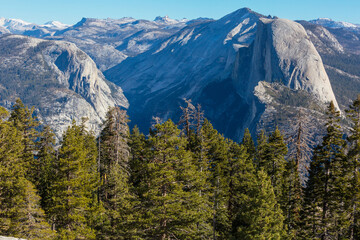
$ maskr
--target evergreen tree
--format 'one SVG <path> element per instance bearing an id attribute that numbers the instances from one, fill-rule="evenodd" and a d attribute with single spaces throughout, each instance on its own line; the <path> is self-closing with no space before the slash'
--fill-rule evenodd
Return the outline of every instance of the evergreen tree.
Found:
<path id="1" fill-rule="evenodd" d="M 312 162 L 310 164 L 309 175 L 306 186 L 304 194 L 304 206 L 302 207 L 301 218 L 301 239 L 319 239 L 318 231 L 320 232 L 321 215 L 321 211 L 318 210 L 322 208 L 322 201 L 321 201 L 323 194 L 322 189 L 323 191 L 322 184 L 319 177 L 322 173 L 321 161 L 318 160 L 318 155 L 314 154 Z M 313 153 L 320 152 L 320 146 L 318 146 Z"/>
<path id="2" fill-rule="evenodd" d="M 22 136 L 11 122 L 3 121 L 7 116 L 6 110 L 0 107 L 0 234 L 5 235 L 25 238 L 30 239 L 52 239 L 54 235 L 45 219 L 44 213 L 39 204 L 40 198 L 37 194 L 33 184 L 25 178 L 25 170 L 24 163 L 21 158 L 23 154 L 24 145 L 22 143 Z"/>
<path id="3" fill-rule="evenodd" d="M 341 128 L 339 124 L 339 113 L 335 108 L 334 104 L 331 102 L 328 108 L 328 120 L 326 124 L 327 132 L 323 139 L 322 144 L 317 147 L 314 152 L 313 162 L 311 163 L 310 174 L 307 186 L 304 211 L 305 210 L 304 214 L 312 217 L 304 223 L 309 227 L 305 227 L 306 235 L 312 238 L 320 238 L 324 240 L 331 239 L 340 239 L 346 236 L 346 231 L 348 228 L 348 221 L 347 221 L 344 197 L 346 192 L 346 186 L 347 182 L 346 178 L 347 174 L 344 170 L 345 162 L 344 154 L 345 146 L 345 142 L 342 138 Z"/>
<path id="4" fill-rule="evenodd" d="M 301 185 L 301 181 L 299 175 L 297 161 L 290 159 L 287 164 L 288 178 L 287 182 L 288 190 L 286 195 L 287 199 L 285 204 L 286 212 L 284 212 L 285 218 L 284 224 L 286 224 L 289 238 L 292 239 L 298 239 L 300 234 L 301 226 L 301 214 L 303 202 L 303 189 Z"/>
<path id="5" fill-rule="evenodd" d="M 36 157 L 37 159 L 36 163 L 37 163 L 36 170 L 39 174 L 34 177 L 36 189 L 38 189 L 41 200 L 41 205 L 43 209 L 44 209 L 46 213 L 48 209 L 51 205 L 51 184 L 56 173 L 54 171 L 55 165 L 54 167 L 54 162 L 56 154 L 55 149 L 55 135 L 49 126 L 45 126 L 43 130 L 40 134 L 40 138 L 38 142 L 39 149 Z"/>
<path id="6" fill-rule="evenodd" d="M 139 196 L 141 196 L 143 191 L 140 187 L 142 186 L 142 182 L 146 182 L 147 175 L 146 177 L 147 172 L 145 168 L 149 154 L 147 145 L 147 141 L 144 134 L 140 133 L 139 129 L 136 125 L 132 131 L 130 137 L 129 145 L 131 152 L 129 160 L 130 174 L 130 180 L 131 184 L 134 188 L 135 193 Z"/>
<path id="7" fill-rule="evenodd" d="M 231 227 L 231 222 L 229 221 L 228 210 L 228 198 L 229 186 L 228 177 L 226 177 L 226 172 L 228 161 L 228 156 L 230 144 L 226 139 L 215 130 L 210 122 L 206 118 L 201 129 L 201 151 L 203 164 L 207 161 L 209 174 L 208 181 L 210 184 L 210 188 L 208 193 L 208 197 L 213 203 L 213 215 L 212 219 L 213 231 L 213 238 L 225 239 L 228 235 Z"/>
<path id="8" fill-rule="evenodd" d="M 248 154 L 250 159 L 254 160 L 256 151 L 253 139 L 252 138 L 249 130 L 248 127 L 245 131 L 243 138 L 241 143 L 245 148 Z"/>
<path id="9" fill-rule="evenodd" d="M 32 182 L 32 183 L 36 184 L 36 179 L 40 174 L 38 171 L 39 164 L 36 158 L 34 158 L 35 151 L 38 149 L 36 143 L 39 136 L 38 128 L 40 125 L 40 123 L 34 115 L 34 108 L 29 109 L 28 107 L 24 105 L 20 99 L 17 99 L 15 104 L 12 106 L 12 110 L 9 119 L 13 124 L 18 131 L 22 136 L 22 143 L 24 147 L 22 157 L 26 171 L 26 178 Z"/>
<path id="10" fill-rule="evenodd" d="M 270 179 L 263 170 L 258 171 L 256 180 L 254 181 L 255 187 L 252 187 L 250 191 L 254 191 L 249 196 L 253 196 L 249 201 L 245 208 L 240 214 L 239 218 L 243 224 L 239 225 L 234 239 L 250 239 L 248 240 L 257 239 L 284 239 L 284 231 L 283 222 L 284 218 L 275 197 Z"/>
<path id="11" fill-rule="evenodd" d="M 185 101 L 187 106 L 185 107 L 180 107 L 183 113 L 180 118 L 179 125 L 183 125 L 184 126 L 185 134 L 189 140 L 191 133 L 192 127 L 194 127 L 194 121 L 196 117 L 196 108 L 192 103 L 191 99 L 185 99 L 184 97 L 184 101 Z"/>
<path id="12" fill-rule="evenodd" d="M 264 167 L 266 162 L 269 161 L 266 159 L 269 159 L 269 149 L 268 138 L 264 130 L 261 130 L 257 137 L 257 143 L 254 162 L 256 169 L 260 170 L 260 167 Z"/>
<path id="13" fill-rule="evenodd" d="M 96 149 L 95 138 L 90 136 L 84 130 L 84 126 L 78 126 L 74 123 L 70 126 L 64 134 L 61 147 L 59 151 L 59 156 L 54 163 L 56 175 L 52 184 L 52 196 L 53 205 L 49 210 L 50 218 L 54 220 L 53 225 L 57 231 L 59 239 L 95 239 L 95 232 L 90 221 L 92 220 L 94 211 L 93 207 L 94 197 L 94 192 L 99 182 L 98 175 L 96 171 Z M 89 143 L 92 138 L 93 144 Z M 94 147 L 90 148 L 91 144 Z"/>
<path id="14" fill-rule="evenodd" d="M 136 205 L 136 197 L 130 192 L 129 165 L 129 153 L 130 149 L 128 144 L 129 140 L 129 129 L 127 124 L 128 119 L 125 111 L 121 110 L 116 106 L 108 111 L 104 126 L 99 138 L 100 174 L 102 184 L 100 188 L 100 199 L 104 205 L 108 219 L 108 225 L 104 226 L 102 233 L 103 239 L 130 239 L 135 238 L 134 227 L 135 218 L 133 212 Z"/>
<path id="15" fill-rule="evenodd" d="M 286 207 L 288 188 L 288 175 L 286 169 L 287 162 L 285 159 L 288 150 L 285 142 L 284 141 L 283 136 L 280 132 L 277 126 L 275 130 L 269 137 L 269 147 L 268 149 L 269 153 L 268 158 L 264 163 L 263 167 L 267 172 L 271 179 L 272 184 L 274 188 L 274 192 L 278 202 L 285 213 L 286 211 Z"/>
<path id="16" fill-rule="evenodd" d="M 346 194 L 347 210 L 350 214 L 349 219 L 349 229 L 348 238 L 352 240 L 360 238 L 360 221 L 358 220 L 360 217 L 360 175 L 359 171 L 360 167 L 360 94 L 357 98 L 352 104 L 347 111 L 348 116 L 352 122 L 351 133 L 348 138 L 349 146 L 349 150 L 347 156 L 346 172 L 348 173 L 348 179 L 346 179 L 349 184 Z"/>
<path id="17" fill-rule="evenodd" d="M 263 169 L 267 174 L 270 177 L 276 198 L 282 209 L 285 214 L 288 196 L 288 175 L 286 169 L 287 161 L 286 163 L 285 156 L 287 153 L 287 147 L 283 139 L 284 138 L 277 127 L 274 132 L 267 138 L 264 132 L 261 131 L 258 138 L 257 155 L 257 162 L 258 168 Z"/>
<path id="18" fill-rule="evenodd" d="M 142 197 L 143 201 L 143 206 L 146 210 L 143 217 L 144 230 L 146 239 L 201 239 L 205 237 L 203 227 L 199 227 L 199 224 L 205 222 L 208 217 L 208 210 L 196 187 L 199 179 L 189 151 L 186 150 L 187 141 L 184 137 L 179 137 L 180 132 L 171 120 L 169 120 L 162 124 L 157 124 L 152 131 L 148 141 L 152 153 L 146 165 L 148 173 L 148 177 L 147 181 L 142 183 L 146 189 Z"/>
<path id="19" fill-rule="evenodd" d="M 252 160 L 248 156 L 247 151 L 244 146 L 241 146 L 231 141 L 229 153 L 230 153 L 227 169 L 227 177 L 229 185 L 228 188 L 228 203 L 227 207 L 230 226 L 229 232 L 229 236 L 225 237 L 228 239 L 244 239 L 248 237 L 243 231 L 245 228 L 249 227 L 249 214 L 252 214 L 251 209 L 251 204 L 256 196 L 254 194 L 257 179 Z"/>

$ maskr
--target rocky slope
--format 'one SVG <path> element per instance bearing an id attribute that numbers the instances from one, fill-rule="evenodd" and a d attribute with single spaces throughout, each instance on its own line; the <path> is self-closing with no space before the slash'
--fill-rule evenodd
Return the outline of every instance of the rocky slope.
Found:
<path id="1" fill-rule="evenodd" d="M 323 20 L 324 21 L 312 21 L 308 22 L 304 21 L 299 21 L 305 28 L 311 40 L 320 54 L 323 61 L 341 109 L 346 109 L 360 92 L 360 27 L 356 27 L 357 25 L 340 23 L 332 21 L 331 22 Z"/>
<path id="2" fill-rule="evenodd" d="M 127 107 L 128 103 L 122 92 L 121 88 L 107 81 L 103 75 L 97 68 L 95 64 L 88 55 L 71 43 L 59 41 L 49 41 L 17 35 L 1 35 L 0 40 L 0 104 L 8 108 L 14 103 L 15 99 L 19 97 L 29 106 L 34 106 L 40 119 L 54 128 L 56 135 L 60 137 L 62 133 L 73 120 L 80 122 L 82 117 L 87 117 L 89 120 L 87 124 L 91 130 L 98 131 L 99 125 L 104 118 L 109 107 L 117 105 Z"/>
<path id="3" fill-rule="evenodd" d="M 50 106 L 53 102 L 58 110 L 62 107 L 76 109 L 67 118 L 76 113 L 99 112 L 95 97 L 92 99 L 87 96 L 83 87 L 77 90 L 71 83 L 76 71 L 86 71 L 83 65 L 78 63 L 81 55 L 87 53 L 111 81 L 122 87 L 131 104 L 129 112 L 133 124 L 139 124 L 143 131 L 147 131 L 151 121 L 151 117 L 155 115 L 165 118 L 171 117 L 176 121 L 180 113 L 179 105 L 183 103 L 183 98 L 190 98 L 196 103 L 200 103 L 206 111 L 206 115 L 222 133 L 237 140 L 246 126 L 254 133 L 262 126 L 286 125 L 282 119 L 294 117 L 300 108 L 315 120 L 321 118 L 325 105 L 330 101 L 338 102 L 340 110 L 344 110 L 360 90 L 360 37 L 357 25 L 323 19 L 293 22 L 288 20 L 266 17 L 247 9 L 240 9 L 216 21 L 211 19 L 181 20 L 174 20 L 167 17 L 157 17 L 154 21 L 138 20 L 132 18 L 112 19 L 97 19 L 85 18 L 73 26 L 66 26 L 56 22 L 36 26 L 19 20 L 0 19 L 0 34 L 21 33 L 51 40 L 63 40 L 74 43 L 83 51 L 75 50 L 75 45 L 57 41 L 45 41 L 41 40 L 22 54 L 23 62 L 9 69 L 22 68 L 22 74 L 30 75 L 29 79 L 47 79 L 33 82 L 32 88 L 45 89 L 49 87 L 53 90 L 44 90 L 46 96 L 34 104 L 41 110 L 40 106 Z M 28 80 L 17 76 L 14 70 L 8 71 L 3 63 L 13 62 L 11 54 L 6 55 L 7 49 L 17 49 L 16 45 L 5 44 L 1 47 L 2 61 L 0 67 L 5 75 L 18 80 L 18 88 L 24 81 L 27 90 L 29 85 Z M 109 84 L 113 97 L 97 97 L 123 106 L 127 106 L 125 98 L 121 96 L 114 97 L 116 86 Z M 60 94 L 79 96 L 74 106 L 58 104 Z M 22 96 L 32 105 L 31 99 L 35 99 L 36 91 L 16 90 L 16 96 Z M 44 45 L 61 45 L 59 53 L 53 54 L 48 51 L 43 52 Z M 13 88 L 5 84 L 0 93 L 15 92 Z M 86 69 L 96 69 L 90 59 L 86 56 Z M 68 46 L 72 47 L 76 54 L 62 54 Z M 98 70 L 92 70 L 101 80 L 107 82 Z M 9 106 L 8 98 L 4 98 L 3 105 Z M 49 112 L 48 116 L 55 114 L 53 122 L 57 119 L 55 112 Z M 100 114 L 94 122 L 93 127 L 101 118 Z M 101 90 L 93 95 L 101 96 Z M 121 104 L 115 99 L 123 99 Z M 38 70 L 39 75 L 32 74 Z M 84 106 L 91 105 L 85 108 L 75 106 Z"/>
<path id="4" fill-rule="evenodd" d="M 184 20 L 175 20 L 168 17 L 157 17 L 154 21 L 142 20 L 137 20 L 132 18 L 112 19 L 102 19 L 84 18 L 75 25 L 61 31 L 56 32 L 56 34 L 48 39 L 53 39 L 69 41 L 74 43 L 92 57 L 99 68 L 103 71 L 118 64 L 128 57 L 132 57 L 147 51 L 155 44 L 170 36 L 189 24 L 193 24 L 197 22 L 207 21 L 203 19 L 190 21 Z"/>
<path id="5" fill-rule="evenodd" d="M 216 21 L 211 21 L 187 27 L 155 46 L 145 53 L 126 60 L 105 72 L 108 79 L 121 86 L 131 105 L 129 112 L 133 122 L 146 130 L 152 116 L 157 114 L 163 118 L 171 117 L 176 119 L 180 113 L 178 106 L 182 103 L 182 98 L 190 98 L 199 103 L 205 108 L 206 114 L 218 129 L 227 136 L 238 140 L 246 127 L 250 127 L 254 133 L 267 108 L 272 107 L 270 102 L 262 101 L 267 92 L 255 95 L 253 90 L 264 81 L 270 83 L 278 82 L 295 92 L 303 91 L 315 97 L 315 101 L 323 105 L 333 100 L 337 104 L 330 83 L 321 59 L 305 30 L 300 24 L 288 20 L 267 18 L 248 9 L 240 9 Z"/>

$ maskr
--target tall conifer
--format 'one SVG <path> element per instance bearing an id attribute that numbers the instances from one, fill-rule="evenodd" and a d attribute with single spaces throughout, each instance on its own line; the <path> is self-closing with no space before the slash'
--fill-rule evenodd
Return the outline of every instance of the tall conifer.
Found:
<path id="1" fill-rule="evenodd" d="M 128 144 L 129 140 L 129 129 L 127 124 L 128 119 L 125 111 L 115 107 L 109 110 L 100 135 L 98 143 L 100 152 L 99 156 L 101 184 L 100 191 L 100 199 L 104 205 L 109 222 L 109 224 L 103 228 L 106 233 L 102 232 L 102 235 L 108 235 L 102 239 L 130 239 L 135 238 L 135 221 L 134 214 L 136 206 L 136 199 L 134 195 L 131 191 L 130 182 L 130 172 L 129 161 L 130 149 Z"/>
<path id="2" fill-rule="evenodd" d="M 96 152 L 89 153 L 89 138 L 88 133 L 84 132 L 83 127 L 77 126 L 74 121 L 72 125 L 68 128 L 64 135 L 58 157 L 55 161 L 56 173 L 55 179 L 52 183 L 52 193 L 53 205 L 49 210 L 50 217 L 54 220 L 53 224 L 58 233 L 59 239 L 95 239 L 95 232 L 88 220 L 92 219 L 91 214 L 93 211 L 92 206 L 95 190 L 99 181 L 97 176 L 96 167 Z M 92 145 L 96 147 L 95 142 Z M 96 148 L 91 150 L 96 151 Z M 94 142 L 94 137 L 92 137 Z"/>
<path id="3" fill-rule="evenodd" d="M 24 105 L 20 99 L 17 99 L 15 104 L 12 106 L 12 110 L 9 119 L 22 136 L 22 143 L 24 147 L 22 156 L 26 169 L 26 178 L 36 185 L 36 179 L 39 174 L 38 169 L 39 171 L 38 165 L 39 166 L 37 159 L 34 156 L 35 152 L 38 148 L 36 144 L 37 140 L 39 136 L 38 127 L 40 126 L 40 122 L 38 120 L 34 115 L 34 108 L 29 109 L 28 107 Z"/>
<path id="4" fill-rule="evenodd" d="M 8 113 L 2 108 L 0 108 L 0 234 L 9 236 L 20 237 L 30 239 L 53 239 L 54 235 L 45 219 L 44 213 L 40 206 L 40 197 L 38 196 L 33 184 L 25 178 L 26 172 L 26 166 L 22 160 L 24 148 L 22 134 L 14 127 L 12 122 L 8 122 L 4 120 Z"/>
<path id="5" fill-rule="evenodd" d="M 349 150 L 347 156 L 347 162 L 346 166 L 348 175 L 348 179 L 343 179 L 349 183 L 348 188 L 346 192 L 347 212 L 350 213 L 349 220 L 349 226 L 348 237 L 352 240 L 360 238 L 360 177 L 359 168 L 360 170 L 360 94 L 357 98 L 353 103 L 347 111 L 347 116 L 352 120 L 351 133 L 348 138 L 349 146 Z"/>
<path id="6" fill-rule="evenodd" d="M 303 228 L 309 230 L 306 234 L 312 238 L 320 238 L 324 240 L 336 238 L 339 239 L 344 237 L 348 228 L 348 224 L 346 220 L 345 202 L 344 200 L 347 181 L 346 180 L 347 173 L 344 171 L 345 161 L 344 153 L 345 149 L 345 142 L 342 138 L 342 132 L 339 124 L 340 118 L 340 114 L 335 108 L 332 101 L 327 110 L 328 119 L 326 126 L 327 131 L 322 143 L 315 149 L 312 163 L 311 163 L 309 179 L 307 185 L 304 212 L 307 217 L 306 225 L 311 227 Z"/>
<path id="7" fill-rule="evenodd" d="M 180 132 L 171 120 L 169 120 L 162 124 L 157 124 L 150 134 L 149 141 L 149 146 L 153 151 L 147 163 L 146 168 L 148 172 L 148 180 L 145 184 L 146 190 L 143 195 L 143 203 L 146 210 L 144 217 L 145 233 L 145 238 L 164 239 L 200 239 L 204 236 L 202 227 L 199 227 L 199 223 L 206 222 L 208 211 L 196 187 L 199 179 L 189 151 L 186 150 L 187 140 L 179 136 Z"/>

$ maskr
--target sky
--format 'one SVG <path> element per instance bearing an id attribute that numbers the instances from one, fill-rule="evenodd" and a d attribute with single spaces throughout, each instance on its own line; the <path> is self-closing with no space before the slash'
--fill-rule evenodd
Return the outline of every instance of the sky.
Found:
<path id="1" fill-rule="evenodd" d="M 264 15 L 270 15 L 293 20 L 309 20 L 319 18 L 330 18 L 337 21 L 343 21 L 360 24 L 360 0 L 282 0 L 56 0 L 0 0 L 0 17 L 21 19 L 33 23 L 42 24 L 51 20 L 56 20 L 68 24 L 74 24 L 82 19 L 82 17 L 105 18 L 112 18 L 116 19 L 124 17 L 132 17 L 138 19 L 145 19 L 152 20 L 157 16 L 163 16 L 167 15 L 171 18 L 178 19 L 186 18 L 191 19 L 202 17 L 218 19 L 240 8 L 247 7 L 255 11 Z"/>

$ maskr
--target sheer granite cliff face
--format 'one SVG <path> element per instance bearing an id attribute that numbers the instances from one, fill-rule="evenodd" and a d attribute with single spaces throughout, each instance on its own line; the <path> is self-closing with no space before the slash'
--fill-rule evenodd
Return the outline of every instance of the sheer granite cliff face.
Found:
<path id="1" fill-rule="evenodd" d="M 249 80 L 250 91 L 260 81 L 274 82 L 279 81 L 288 87 L 294 90 L 304 90 L 313 95 L 323 103 L 333 101 L 336 107 L 338 107 L 331 85 L 320 56 L 316 50 L 313 44 L 310 40 L 304 28 L 299 24 L 290 20 L 280 19 L 266 19 L 262 18 L 259 22 L 257 36 L 254 42 L 254 47 L 251 70 Z"/>
<path id="2" fill-rule="evenodd" d="M 88 118 L 87 126 L 96 132 L 99 130 L 99 125 L 105 117 L 108 108 L 116 105 L 124 107 L 128 107 L 128 102 L 122 92 L 121 88 L 107 81 L 90 57 L 71 43 L 59 41 L 48 41 L 17 35 L 4 35 L 0 37 L 0 104 L 9 109 L 17 97 L 21 98 L 26 105 L 34 106 L 39 117 L 44 123 L 48 124 L 54 129 L 57 136 L 60 137 L 64 130 L 70 125 L 73 120 L 80 122 L 83 117 Z"/>
<path id="3" fill-rule="evenodd" d="M 313 100 L 325 104 L 333 101 L 336 107 L 339 108 L 328 77 L 321 59 L 313 44 L 310 40 L 304 28 L 299 24 L 289 20 L 281 19 L 271 19 L 261 18 L 257 25 L 257 32 L 253 44 L 250 48 L 238 52 L 238 56 L 236 61 L 233 76 L 235 85 L 238 93 L 245 98 L 248 103 L 259 100 L 266 105 L 271 103 L 271 98 L 263 91 L 258 91 L 262 88 L 263 82 L 272 83 L 280 83 L 294 91 L 304 91 L 315 97 Z"/>

